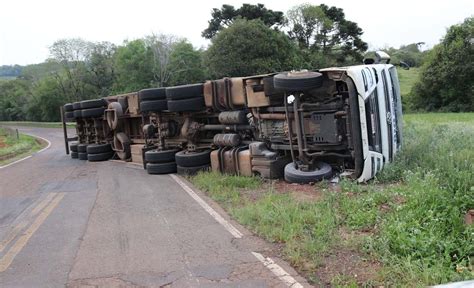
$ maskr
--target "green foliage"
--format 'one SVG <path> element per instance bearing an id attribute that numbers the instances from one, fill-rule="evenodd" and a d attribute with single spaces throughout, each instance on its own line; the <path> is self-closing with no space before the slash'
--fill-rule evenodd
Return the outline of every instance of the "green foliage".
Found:
<path id="1" fill-rule="evenodd" d="M 262 4 L 252 5 L 254 4 L 243 4 L 241 8 L 236 9 L 231 5 L 224 4 L 221 9 L 214 8 L 211 14 L 212 18 L 209 22 L 209 26 L 202 33 L 203 38 L 212 39 L 219 31 L 229 26 L 237 19 L 243 19 L 250 20 L 259 19 L 267 26 L 277 28 L 283 25 L 285 19 L 283 13 L 279 11 L 275 11 L 268 9 Z"/>
<path id="2" fill-rule="evenodd" d="M 49 122 L 59 121 L 61 120 L 59 107 L 64 104 L 64 100 L 62 92 L 59 88 L 54 78 L 48 77 L 50 78 L 45 78 L 36 83 L 35 86 L 32 97 L 29 101 L 27 108 L 28 114 L 30 118 L 29 120 L 35 120 Z"/>
<path id="3" fill-rule="evenodd" d="M 173 50 L 171 53 L 169 62 L 170 78 L 167 85 L 171 86 L 189 84 L 201 82 L 205 80 L 205 76 L 202 56 L 203 52 L 195 49 L 191 44 L 185 41 L 182 41 L 174 45 Z"/>
<path id="4" fill-rule="evenodd" d="M 474 73 L 474 46 L 472 42 L 474 38 L 474 17 L 469 17 L 461 24 L 451 26 L 441 43 L 435 46 L 428 54 L 426 60 L 421 69 L 419 81 L 413 88 L 413 105 L 415 109 L 430 111 L 451 111 L 455 112 L 464 111 L 474 111 L 474 82 L 471 77 Z"/>
<path id="5" fill-rule="evenodd" d="M 153 58 L 152 51 L 147 48 L 145 41 L 141 39 L 130 41 L 126 41 L 123 46 L 118 47 L 115 56 L 115 72 L 117 76 L 117 79 L 112 90 L 116 93 L 121 93 L 137 91 L 141 89 L 150 87 L 153 80 Z"/>
<path id="6" fill-rule="evenodd" d="M 309 4 L 301 4 L 290 9 L 287 14 L 289 29 L 288 36 L 299 44 L 300 49 L 311 55 L 316 55 L 309 58 L 319 58 L 323 55 L 332 59 L 337 63 L 342 64 L 353 63 L 362 61 L 362 53 L 366 51 L 368 46 L 361 38 L 363 31 L 356 23 L 345 19 L 345 15 L 342 8 L 330 7 L 324 4 L 317 6 Z"/>
<path id="7" fill-rule="evenodd" d="M 30 97 L 30 89 L 28 81 L 22 80 L 20 79 L 10 80 L 11 81 L 0 82 L 0 120 L 6 120 L 10 121 L 25 120 L 26 113 L 25 106 L 28 102 L 28 98 Z"/>
<path id="8" fill-rule="evenodd" d="M 268 28 L 264 23 L 259 20 L 237 20 L 228 28 L 224 29 L 212 39 L 212 43 L 206 52 L 205 63 L 209 68 L 213 77 L 234 76 L 243 76 L 259 74 L 282 71 L 295 68 L 295 63 L 298 63 L 298 51 L 295 45 L 283 33 Z"/>

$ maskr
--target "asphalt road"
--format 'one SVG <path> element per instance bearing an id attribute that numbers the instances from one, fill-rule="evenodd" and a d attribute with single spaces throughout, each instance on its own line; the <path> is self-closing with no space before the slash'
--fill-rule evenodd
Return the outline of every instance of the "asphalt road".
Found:
<path id="1" fill-rule="evenodd" d="M 171 175 L 149 175 L 138 166 L 111 161 L 94 163 L 70 158 L 65 153 L 61 129 L 22 127 L 20 131 L 48 139 L 52 143 L 50 148 L 30 158 L 0 170 L 0 287 L 240 287 L 295 287 L 308 286 L 307 282 L 285 263 L 273 255 L 273 247 L 252 235 L 230 219 L 219 207 L 182 179 L 198 196 L 193 198 Z M 236 237 L 221 221 L 215 221 L 222 216 L 224 222 L 236 228 L 243 236 Z M 212 207 L 205 209 L 198 199 L 202 199 Z"/>

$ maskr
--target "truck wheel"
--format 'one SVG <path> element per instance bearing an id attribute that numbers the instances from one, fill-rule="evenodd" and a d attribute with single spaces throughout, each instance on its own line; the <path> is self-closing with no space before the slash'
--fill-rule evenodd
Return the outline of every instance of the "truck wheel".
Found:
<path id="1" fill-rule="evenodd" d="M 71 153 L 70 154 L 72 159 L 78 159 L 78 152 L 71 151 Z"/>
<path id="2" fill-rule="evenodd" d="M 175 154 L 180 150 L 176 149 L 171 149 L 173 150 L 164 150 L 160 151 L 156 150 L 150 150 L 145 152 L 145 160 L 146 162 L 157 163 L 162 163 L 175 162 Z"/>
<path id="3" fill-rule="evenodd" d="M 88 145 L 86 149 L 88 154 L 94 154 L 110 152 L 112 151 L 112 149 L 111 145 L 107 143 L 108 144 L 94 144 Z"/>
<path id="4" fill-rule="evenodd" d="M 111 130 L 116 130 L 119 125 L 119 119 L 123 114 L 123 110 L 122 105 L 118 102 L 113 102 L 109 104 L 107 109 L 109 110 L 113 110 L 113 116 L 111 112 L 107 112 L 106 117 L 108 125 Z"/>
<path id="5" fill-rule="evenodd" d="M 312 182 L 316 182 L 321 180 L 330 178 L 332 175 L 332 167 L 328 164 L 324 162 L 316 162 L 314 165 L 315 169 L 311 171 L 303 171 L 296 169 L 296 168 L 293 162 L 286 165 L 284 169 L 284 177 L 286 182 L 293 183 L 297 183 L 304 184 Z"/>
<path id="6" fill-rule="evenodd" d="M 79 102 L 74 102 L 73 104 L 72 102 L 73 108 L 73 110 L 80 110 L 81 108 L 81 103 Z"/>
<path id="7" fill-rule="evenodd" d="M 176 163 L 174 162 L 171 162 L 167 163 L 148 163 L 147 162 L 146 167 L 148 174 L 164 174 L 175 173 L 177 168 Z"/>
<path id="8" fill-rule="evenodd" d="M 78 152 L 78 159 L 81 160 L 88 160 L 88 156 L 86 152 Z"/>
<path id="9" fill-rule="evenodd" d="M 131 142 L 129 138 L 125 133 L 121 132 L 119 132 L 114 136 L 113 145 L 113 149 L 117 154 L 118 157 L 122 160 L 126 160 L 130 158 L 131 156 L 131 148 L 130 146 Z"/>
<path id="10" fill-rule="evenodd" d="M 143 89 L 138 92 L 139 101 L 141 102 L 143 101 L 158 100 L 162 100 L 166 99 L 166 88 L 152 88 L 148 89 Z"/>
<path id="11" fill-rule="evenodd" d="M 81 112 L 82 118 L 96 117 L 100 117 L 104 115 L 105 107 L 101 107 L 97 108 L 93 108 L 80 110 L 83 112 Z"/>
<path id="12" fill-rule="evenodd" d="M 169 100 L 168 103 L 168 110 L 172 112 L 176 112 L 195 111 L 200 111 L 205 110 L 205 105 L 203 95 L 198 97 L 180 100 Z"/>
<path id="13" fill-rule="evenodd" d="M 306 91 L 317 88 L 321 87 L 323 83 L 323 76 L 321 73 L 309 71 L 299 71 L 297 72 L 286 72 L 278 74 L 273 77 L 274 85 L 275 88 L 281 91 L 289 92 Z"/>
<path id="14" fill-rule="evenodd" d="M 195 167 L 205 165 L 210 163 L 210 156 L 211 150 L 203 150 L 205 151 L 195 152 L 191 152 L 181 151 L 175 154 L 176 163 L 178 166 L 185 167 Z"/>
<path id="15" fill-rule="evenodd" d="M 190 85 L 186 85 L 171 87 L 166 88 L 166 96 L 168 100 L 180 100 L 184 99 L 197 98 L 198 96 L 202 97 L 203 95 L 203 84 L 192 84 Z"/>
<path id="16" fill-rule="evenodd" d="M 64 115 L 66 119 L 70 119 L 71 120 L 75 118 L 74 115 L 74 111 L 72 111 L 68 112 L 70 111 L 66 112 L 65 111 Z"/>
<path id="17" fill-rule="evenodd" d="M 93 99 L 89 100 L 81 101 L 80 104 L 81 109 L 87 109 L 103 107 L 107 106 L 107 101 L 103 99 Z"/>
<path id="18" fill-rule="evenodd" d="M 152 100 L 148 101 L 144 101 L 140 103 L 140 111 L 143 112 L 157 112 L 165 110 L 167 110 L 168 106 L 167 107 L 168 101 L 166 100 Z"/>
<path id="19" fill-rule="evenodd" d="M 82 117 L 82 110 L 74 110 L 73 113 L 74 118 L 75 118 L 77 119 Z"/>
<path id="20" fill-rule="evenodd" d="M 68 103 L 64 105 L 64 111 L 67 112 L 72 112 L 74 110 L 73 105 L 72 103 Z"/>
<path id="21" fill-rule="evenodd" d="M 88 144 L 77 144 L 77 152 L 82 153 L 87 153 L 87 148 Z"/>
<path id="22" fill-rule="evenodd" d="M 87 154 L 88 161 L 94 162 L 97 161 L 104 161 L 108 160 L 113 157 L 114 153 L 113 151 L 111 151 L 102 153 Z"/>
<path id="23" fill-rule="evenodd" d="M 76 143 L 71 143 L 70 146 L 70 150 L 73 152 L 78 152 L 78 144 Z"/>
<path id="24" fill-rule="evenodd" d="M 177 166 L 177 174 L 182 175 L 187 175 L 192 176 L 197 174 L 198 172 L 203 171 L 209 171 L 210 167 L 209 163 L 205 165 L 193 167 L 187 167 Z"/>

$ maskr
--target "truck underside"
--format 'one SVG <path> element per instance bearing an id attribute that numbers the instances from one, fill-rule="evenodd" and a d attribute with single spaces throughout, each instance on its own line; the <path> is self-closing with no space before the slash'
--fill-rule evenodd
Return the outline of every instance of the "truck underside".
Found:
<path id="1" fill-rule="evenodd" d="M 210 170 L 247 176 L 256 175 L 272 179 L 284 177 L 288 182 L 305 183 L 327 179 L 343 171 L 355 179 L 361 175 L 364 164 L 361 118 L 358 95 L 354 81 L 346 73 L 334 71 L 314 72 L 303 71 L 214 80 L 203 83 L 164 88 L 143 89 L 137 92 L 64 105 L 64 119 L 73 119 L 76 123 L 77 143 L 71 145 L 72 158 L 106 160 L 112 157 L 141 164 L 151 174 L 163 174 L 167 173 L 192 174 L 202 170 Z M 100 156 L 89 156 L 95 154 L 107 154 Z"/>

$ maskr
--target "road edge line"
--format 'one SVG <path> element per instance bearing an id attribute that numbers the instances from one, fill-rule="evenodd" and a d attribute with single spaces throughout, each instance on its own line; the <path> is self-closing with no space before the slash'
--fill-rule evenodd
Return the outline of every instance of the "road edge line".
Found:
<path id="1" fill-rule="evenodd" d="M 208 204 L 190 187 L 180 179 L 177 175 L 173 174 L 168 175 L 177 183 L 203 208 L 220 224 L 230 233 L 236 238 L 242 238 L 243 234 L 236 228 L 226 220 Z M 255 252 L 251 251 L 252 255 L 253 255 L 268 269 L 283 282 L 289 287 L 296 288 L 302 288 L 305 287 L 301 284 L 272 259 L 268 257 L 266 259 L 262 254 Z"/>
<path id="2" fill-rule="evenodd" d="M 219 214 L 197 194 L 186 184 L 177 176 L 173 174 L 169 174 L 172 179 L 177 183 L 207 212 L 220 224 L 235 238 L 242 238 L 243 234 L 236 228 Z"/>
<path id="3" fill-rule="evenodd" d="M 265 258 L 262 254 L 255 252 L 251 252 L 259 261 L 263 263 L 263 265 L 267 268 L 283 282 L 289 287 L 296 288 L 303 288 L 303 286 L 293 277 L 281 267 L 281 266 L 274 262 L 274 260 L 268 257 Z"/>
<path id="4" fill-rule="evenodd" d="M 46 147 L 32 154 L 20 159 L 13 162 L 0 167 L 0 169 L 6 168 L 13 165 L 28 159 L 32 157 L 33 155 L 38 154 L 44 151 L 49 148 L 50 148 L 51 144 L 51 143 L 48 139 L 38 136 L 30 134 L 24 133 L 21 134 L 27 135 L 32 137 L 41 139 L 42 140 L 47 142 L 48 144 Z"/>

